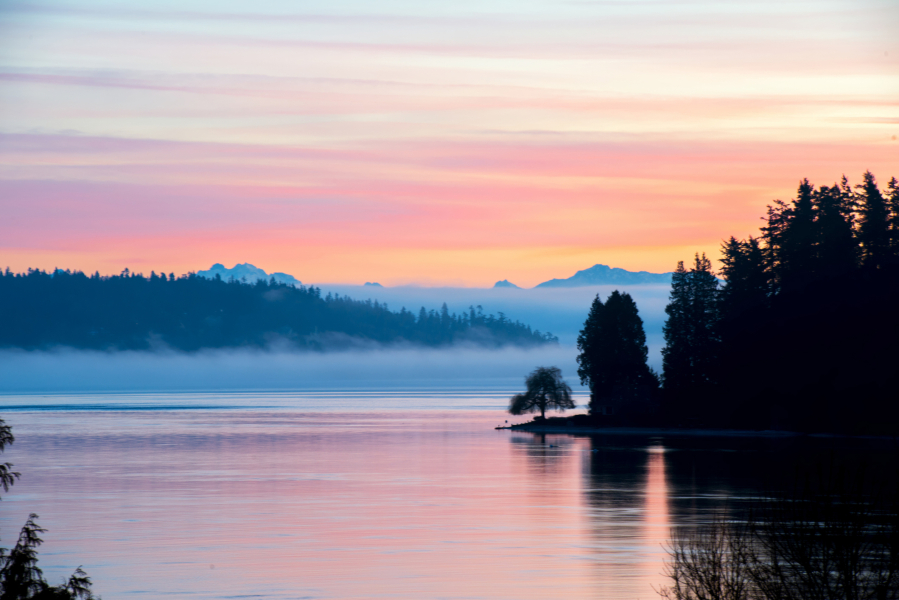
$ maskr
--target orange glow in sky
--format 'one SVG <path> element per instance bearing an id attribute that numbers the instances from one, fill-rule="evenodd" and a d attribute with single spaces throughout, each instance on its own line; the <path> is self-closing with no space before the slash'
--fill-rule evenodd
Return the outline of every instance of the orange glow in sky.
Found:
<path id="1" fill-rule="evenodd" d="M 275 0 L 244 6 L 192 0 L 137 10 L 129 3 L 79 1 L 5 5 L 0 18 L 0 267 L 182 273 L 240 261 L 294 275 L 305 282 L 487 286 L 502 278 L 526 287 L 600 263 L 636 270 L 668 271 L 698 250 L 716 256 L 722 238 L 755 233 L 767 202 L 790 198 L 802 177 L 829 186 L 845 173 L 854 184 L 868 168 L 883 182 L 899 174 L 899 42 L 894 34 L 899 9 L 894 2 L 608 3 L 501 2 L 336 2 L 312 8 Z"/>

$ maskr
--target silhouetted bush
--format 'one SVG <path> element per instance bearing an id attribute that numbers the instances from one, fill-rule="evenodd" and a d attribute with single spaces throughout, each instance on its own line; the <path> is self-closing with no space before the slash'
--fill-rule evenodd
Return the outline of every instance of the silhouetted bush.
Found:
<path id="1" fill-rule="evenodd" d="M 695 530 L 675 529 L 668 547 L 669 559 L 667 574 L 672 584 L 658 591 L 662 597 L 671 600 L 894 600 L 899 597 L 899 504 L 894 490 L 871 492 L 860 477 L 844 470 L 813 485 L 806 484 L 793 493 L 758 499 L 751 504 L 746 520 L 719 518 Z"/>

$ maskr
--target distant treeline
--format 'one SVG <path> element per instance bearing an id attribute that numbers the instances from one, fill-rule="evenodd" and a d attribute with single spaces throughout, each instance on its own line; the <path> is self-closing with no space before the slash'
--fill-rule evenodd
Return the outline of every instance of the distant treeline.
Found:
<path id="1" fill-rule="evenodd" d="M 870 171 L 859 186 L 851 187 L 845 178 L 838 184 L 816 188 L 806 179 L 801 182 L 794 201 L 776 201 L 769 209 L 759 236 L 740 240 L 732 237 L 723 243 L 721 273 L 726 283 L 720 288 L 705 257 L 697 256 L 690 270 L 679 264 L 674 276 L 665 332 L 663 387 L 667 418 L 681 423 L 853 433 L 899 433 L 899 182 L 893 177 L 882 192 Z"/>
<path id="2" fill-rule="evenodd" d="M 149 277 L 125 271 L 112 277 L 68 271 L 13 273 L 8 269 L 0 274 L 0 347 L 39 349 L 58 347 L 103 350 L 143 350 L 163 348 L 192 351 L 208 348 L 277 347 L 320 349 L 351 347 L 360 343 L 398 344 L 403 343 L 436 347 L 462 342 L 488 346 L 516 345 L 525 346 L 558 343 L 557 338 L 502 315 L 484 315 L 479 306 L 461 315 L 450 314 L 445 303 L 439 311 L 420 309 L 417 315 L 403 308 L 397 313 L 382 303 L 329 294 L 323 297 L 318 287 L 290 286 L 266 280 L 252 283 L 203 278 L 192 274 L 180 276 L 151 273 Z"/>

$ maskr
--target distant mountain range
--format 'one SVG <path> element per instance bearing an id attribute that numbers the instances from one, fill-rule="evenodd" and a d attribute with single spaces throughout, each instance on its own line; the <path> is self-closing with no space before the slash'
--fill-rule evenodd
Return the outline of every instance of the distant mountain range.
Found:
<path id="1" fill-rule="evenodd" d="M 601 285 L 670 284 L 672 273 L 652 273 L 645 271 L 633 272 L 600 264 L 580 271 L 566 279 L 554 279 L 538 284 L 535 288 L 558 288 L 581 287 Z M 196 272 L 198 276 L 214 279 L 219 274 L 223 280 L 228 281 L 231 277 L 240 281 L 254 282 L 261 279 L 267 281 L 273 278 L 277 282 L 300 287 L 301 282 L 291 275 L 283 273 L 269 273 L 249 263 L 238 264 L 229 269 L 217 262 L 210 269 Z M 521 289 L 520 287 L 506 280 L 495 282 L 493 288 L 502 288 Z M 375 282 L 365 282 L 364 287 L 384 287 Z"/>
<path id="2" fill-rule="evenodd" d="M 567 279 L 557 279 L 541 284 L 539 290 L 523 289 L 508 280 L 497 281 L 492 288 L 424 287 L 413 285 L 366 285 L 362 282 L 354 284 L 330 284 L 326 282 L 315 282 L 323 298 L 331 295 L 376 301 L 395 310 L 403 307 L 417 311 L 422 305 L 428 310 L 438 310 L 445 301 L 451 313 L 469 312 L 469 307 L 482 305 L 486 312 L 510 315 L 542 331 L 551 331 L 560 338 L 560 342 L 571 347 L 575 344 L 599 285 L 616 286 L 629 292 L 638 304 L 651 348 L 652 366 L 658 370 L 662 367 L 659 350 L 664 344 L 662 340 L 662 327 L 666 318 L 663 309 L 668 299 L 671 274 L 635 273 L 598 264 Z M 233 274 L 238 278 L 246 276 L 248 282 L 262 277 L 269 279 L 270 274 L 249 264 L 242 264 L 228 270 L 219 264 L 199 274 L 208 277 L 219 273 L 226 280 Z M 299 283 L 294 277 L 289 282 Z M 368 278 L 368 284 L 377 283 Z M 305 285 L 314 284 L 310 279 Z"/>
<path id="3" fill-rule="evenodd" d="M 253 283 L 258 280 L 263 280 L 268 281 L 272 279 L 279 283 L 290 285 L 297 287 L 301 286 L 301 282 L 291 275 L 279 272 L 268 274 L 263 270 L 248 263 L 238 264 L 230 269 L 219 263 L 215 263 L 209 270 L 199 271 L 195 274 L 210 279 L 215 279 L 216 275 L 220 275 L 223 280 L 228 281 L 233 277 L 235 280 Z"/>
<path id="4" fill-rule="evenodd" d="M 606 265 L 598 264 L 590 268 L 579 271 L 571 277 L 566 279 L 554 279 L 538 284 L 536 288 L 582 287 L 586 286 L 616 284 L 626 285 L 643 284 L 670 284 L 672 273 L 652 273 L 645 271 L 633 272 L 618 268 L 613 268 Z"/>

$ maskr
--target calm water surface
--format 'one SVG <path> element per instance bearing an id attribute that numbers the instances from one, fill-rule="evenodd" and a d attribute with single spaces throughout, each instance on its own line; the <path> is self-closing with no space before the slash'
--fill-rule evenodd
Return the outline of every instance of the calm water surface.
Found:
<path id="1" fill-rule="evenodd" d="M 506 419 L 507 394 L 459 392 L 332 393 L 5 396 L 0 399 L 0 415 L 13 426 L 17 441 L 4 455 L 24 476 L 0 503 L 0 534 L 7 547 L 30 511 L 40 514 L 40 524 L 47 528 L 40 564 L 53 582 L 82 564 L 95 581 L 95 590 L 105 598 L 347 598 L 445 599 L 656 598 L 652 588 L 663 582 L 664 543 L 672 526 L 697 522 L 753 493 L 765 475 L 796 460 L 796 441 L 695 440 L 659 437 L 598 437 L 540 436 L 492 429 Z"/>

